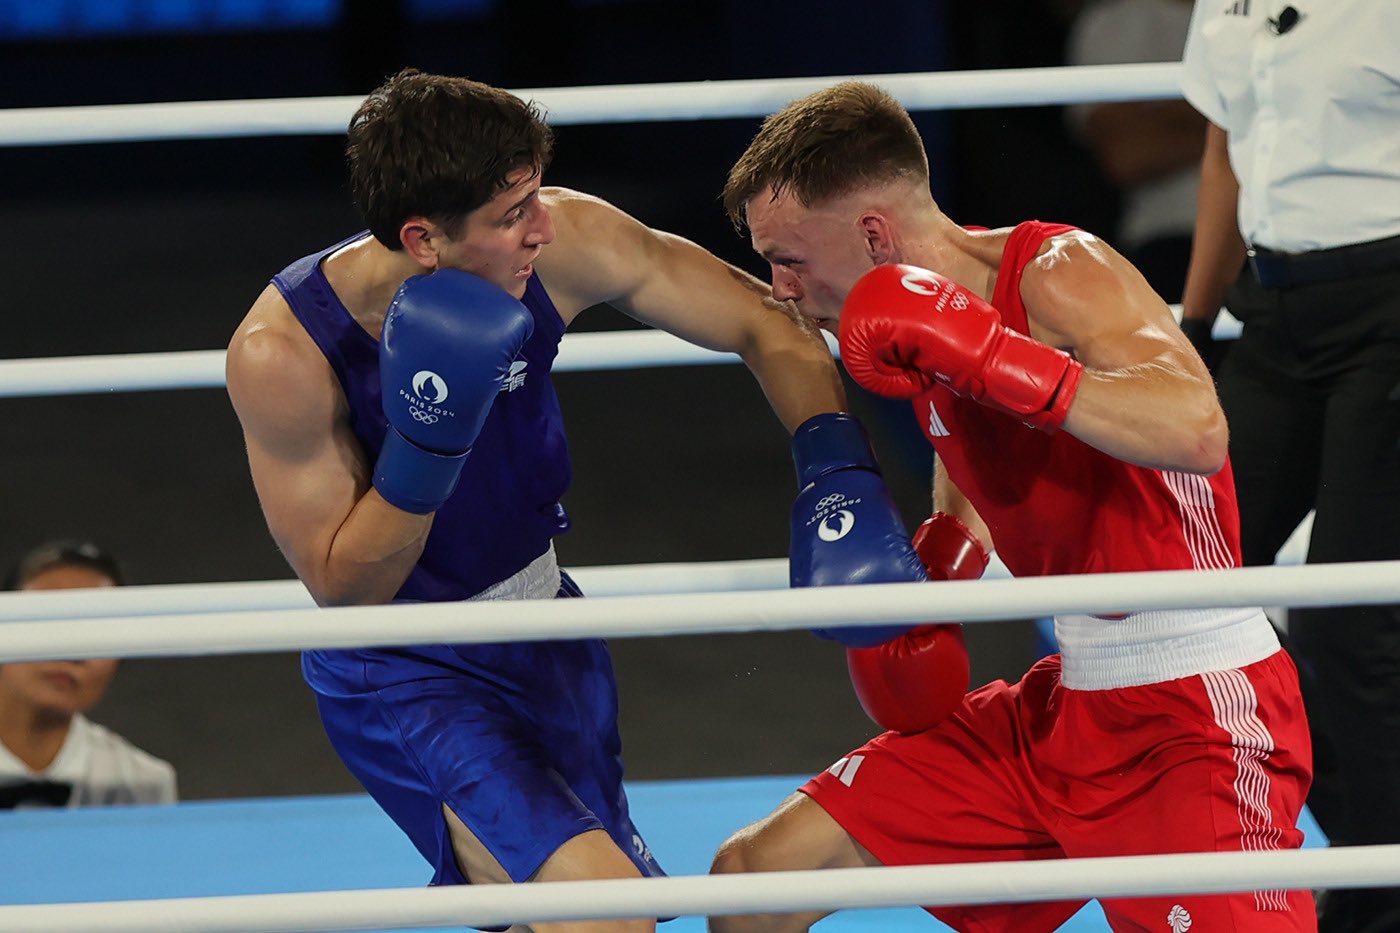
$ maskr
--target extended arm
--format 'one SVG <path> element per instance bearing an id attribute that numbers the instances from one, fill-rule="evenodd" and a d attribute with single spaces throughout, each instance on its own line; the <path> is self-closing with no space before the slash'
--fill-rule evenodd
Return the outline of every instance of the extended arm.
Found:
<path id="1" fill-rule="evenodd" d="M 841 410 L 846 406 L 839 376 L 824 340 L 789 304 L 774 301 L 767 286 L 686 239 L 650 228 L 604 201 L 570 192 L 551 192 L 558 237 L 540 260 L 541 274 L 550 290 L 571 294 L 578 305 L 608 302 L 631 317 L 710 349 L 739 353 L 754 374 L 775 411 L 790 432 L 814 414 Z"/>

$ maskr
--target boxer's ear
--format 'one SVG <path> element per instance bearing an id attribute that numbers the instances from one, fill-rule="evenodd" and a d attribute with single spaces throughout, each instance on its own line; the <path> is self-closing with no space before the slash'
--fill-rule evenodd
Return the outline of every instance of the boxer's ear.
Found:
<path id="1" fill-rule="evenodd" d="M 412 217 L 405 221 L 400 227 L 400 240 L 407 254 L 411 256 L 426 270 L 435 270 L 439 267 L 438 246 L 437 240 L 443 235 L 436 224 L 423 217 Z"/>
<path id="2" fill-rule="evenodd" d="M 896 253 L 894 237 L 888 220 L 882 213 L 871 211 L 862 214 L 857 223 L 864 239 L 866 253 L 874 265 L 882 265 L 896 261 Z"/>

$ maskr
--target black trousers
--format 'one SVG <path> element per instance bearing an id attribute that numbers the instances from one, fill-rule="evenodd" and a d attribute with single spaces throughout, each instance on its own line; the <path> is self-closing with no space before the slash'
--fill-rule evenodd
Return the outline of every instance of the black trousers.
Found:
<path id="1" fill-rule="evenodd" d="M 1231 430 L 1230 449 L 1238 490 L 1245 564 L 1268 564 L 1309 509 L 1317 510 L 1307 561 L 1314 563 L 1400 559 L 1400 269 L 1345 280 L 1287 288 L 1262 288 L 1247 267 L 1226 301 L 1245 328 L 1219 372 L 1219 391 Z M 1302 674 L 1318 774 L 1308 803 L 1326 834 L 1339 844 L 1400 843 L 1400 605 L 1297 609 L 1289 613 L 1289 642 Z M 1378 910 L 1400 909 L 1400 892 L 1379 891 L 1366 894 Z M 1360 919 L 1347 923 L 1352 930 L 1371 928 Z"/>

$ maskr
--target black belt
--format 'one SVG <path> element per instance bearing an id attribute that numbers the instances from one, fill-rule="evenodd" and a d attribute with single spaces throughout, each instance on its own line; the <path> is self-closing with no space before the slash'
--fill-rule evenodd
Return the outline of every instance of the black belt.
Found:
<path id="1" fill-rule="evenodd" d="M 22 782 L 0 786 L 0 810 L 11 810 L 26 804 L 43 805 L 58 807 L 67 806 L 74 787 L 69 783 L 42 780 Z"/>
<path id="2" fill-rule="evenodd" d="M 1400 271 L 1400 235 L 1384 239 L 1301 253 L 1279 252 L 1256 246 L 1248 250 L 1249 264 L 1259 285 L 1269 288 L 1283 288 L 1316 284 L 1387 271 Z"/>

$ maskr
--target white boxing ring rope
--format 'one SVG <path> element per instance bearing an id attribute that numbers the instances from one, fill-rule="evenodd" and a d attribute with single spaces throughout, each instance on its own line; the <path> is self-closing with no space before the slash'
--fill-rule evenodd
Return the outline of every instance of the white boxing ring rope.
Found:
<path id="1" fill-rule="evenodd" d="M 225 385 L 225 350 L 206 350 L 39 358 L 0 361 L 0 398 L 180 389 L 220 388 Z M 741 362 L 737 354 L 708 350 L 659 330 L 565 334 L 553 372 L 608 371 L 648 367 L 726 364 Z M 1231 339 L 1238 335 L 1239 323 L 1223 311 L 1213 331 L 1217 339 Z M 839 357 L 839 348 L 833 336 L 825 335 L 833 353 Z M 1180 307 L 1172 308 L 1179 318 Z"/>
<path id="2" fill-rule="evenodd" d="M 262 581 L 210 584 L 175 584 L 125 586 L 105 591 L 76 589 L 63 590 L 0 592 L 0 623 L 118 616 L 147 616 L 202 612 L 222 612 L 312 608 L 315 604 L 304 586 L 297 580 Z M 787 559 L 771 559 L 569 567 L 568 572 L 586 595 L 593 597 L 671 593 L 727 592 L 785 588 L 788 582 Z"/>
<path id="3" fill-rule="evenodd" d="M 978 622 L 1061 614 L 1251 606 L 1273 603 L 1295 606 L 1355 605 L 1400 602 L 1400 560 L 1289 567 L 1270 566 L 1201 571 L 1182 570 L 1092 575 L 1093 587 L 1085 587 L 1085 575 L 942 582 L 935 587 L 919 584 L 871 584 L 791 590 L 783 589 L 532 601 L 527 621 L 517 600 L 409 604 L 8 622 L 0 625 L 0 663 L 46 659 L 105 657 L 151 657 L 435 643 L 520 641 L 599 637 L 626 637 L 784 630 L 947 621 Z"/>
<path id="4" fill-rule="evenodd" d="M 985 864 L 869 868 L 732 875 L 404 889 L 386 889 L 0 907 L 0 929 L 39 933 L 322 933 L 326 931 L 395 930 L 593 919 L 777 912 L 925 905 L 971 905 L 1119 896 L 1300 889 L 1320 884 L 1332 889 L 1378 886 L 1400 883 L 1400 844 L 1316 850 L 1159 855 Z"/>
<path id="5" fill-rule="evenodd" d="M 513 93 L 540 102 L 553 125 L 764 117 L 797 98 L 841 80 L 856 79 L 879 83 L 911 110 L 975 108 L 1174 98 L 1181 97 L 1178 62 L 1041 68 L 743 80 L 708 81 L 521 89 Z M 343 133 L 362 97 L 331 97 L 0 109 L 0 146 L 19 146 L 289 135 L 333 135 Z"/>
<path id="6" fill-rule="evenodd" d="M 52 620 L 120 616 L 137 616 L 311 608 L 314 604 L 304 586 L 297 580 L 270 580 L 235 583 L 136 585 L 106 591 L 66 590 L 0 592 L 0 622 Z M 569 573 L 589 597 L 678 593 L 729 592 L 782 589 L 788 587 L 788 562 L 784 557 L 746 560 L 569 567 Z M 1304 563 L 1311 526 L 1306 520 L 1277 556 L 1276 565 L 1292 566 Z M 983 580 L 1002 579 L 1011 575 L 994 552 Z M 1276 602 L 1278 593 L 1270 593 L 1270 599 Z"/>
<path id="7" fill-rule="evenodd" d="M 696 588 L 725 589 L 696 595 L 626 595 L 534 603 L 527 622 L 516 603 L 427 604 L 330 609 L 286 608 L 310 603 L 297 582 L 132 588 L 133 593 L 104 594 L 105 610 L 75 594 L 3 594 L 0 613 L 0 623 L 0 662 L 51 657 L 119 657 L 266 651 L 307 647 L 744 631 L 945 620 L 969 622 L 1065 613 L 1267 604 L 1304 606 L 1400 601 L 1400 562 L 1098 575 L 1088 594 L 1082 576 L 794 591 L 783 589 L 785 560 L 720 563 L 687 575 Z M 0 907 L 0 928 L 46 933 L 327 931 L 909 905 L 1001 903 L 1073 898 L 1400 884 L 1400 845 L 1325 850 L 1147 856 L 995 865 L 958 865 L 415 890 L 379 890 Z M 342 133 L 359 97 L 0 110 L 0 146 Z M 1180 65 L 1173 63 L 853 77 L 881 84 L 912 110 L 1178 98 Z M 554 124 L 762 116 L 841 77 L 518 90 L 545 105 Z M 223 351 L 0 361 L 0 397 L 223 386 Z M 668 336 L 644 333 L 569 335 L 562 344 L 557 371 L 732 362 L 737 358 L 696 348 Z M 627 568 L 594 592 L 669 593 L 661 572 Z M 234 611 L 194 612 L 228 598 Z M 1217 325 L 1217 336 L 1233 336 L 1229 320 Z"/>
<path id="8" fill-rule="evenodd" d="M 225 350 L 206 350 L 21 359 L 0 361 L 0 398 L 128 391 L 209 388 L 222 388 L 225 384 Z M 604 371 L 659 366 L 704 365 L 740 362 L 737 354 L 708 350 L 661 331 L 630 331 L 622 332 L 565 334 L 553 372 Z"/>

